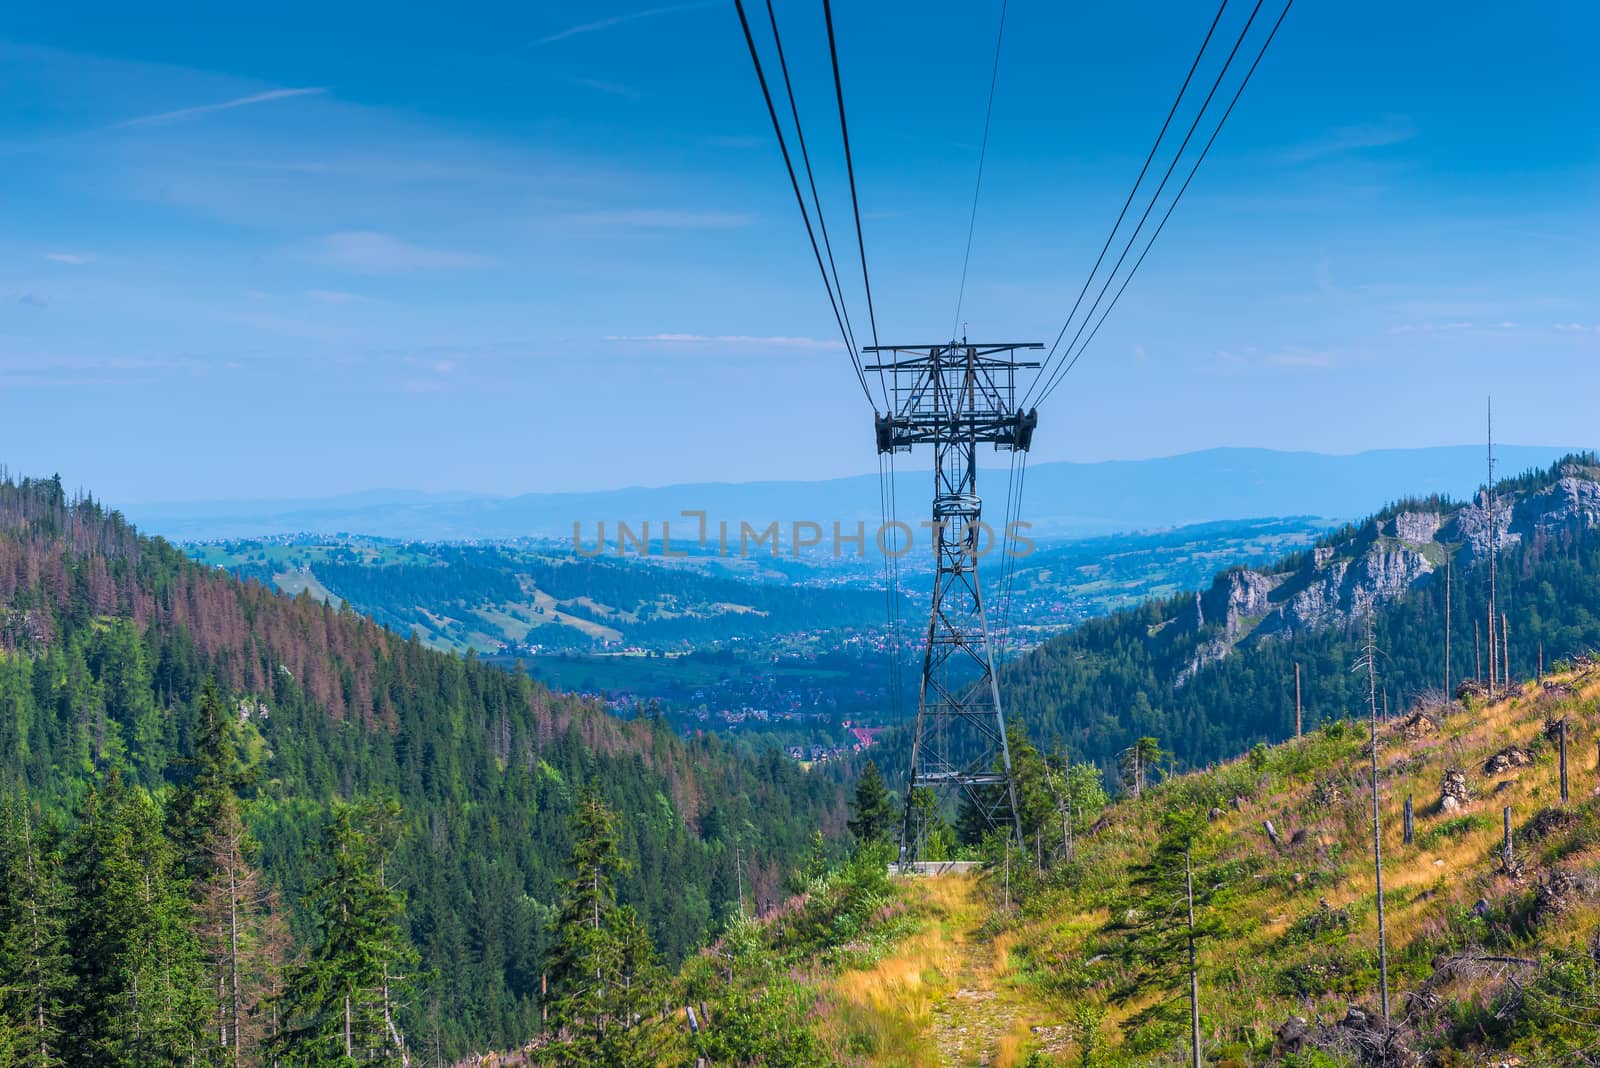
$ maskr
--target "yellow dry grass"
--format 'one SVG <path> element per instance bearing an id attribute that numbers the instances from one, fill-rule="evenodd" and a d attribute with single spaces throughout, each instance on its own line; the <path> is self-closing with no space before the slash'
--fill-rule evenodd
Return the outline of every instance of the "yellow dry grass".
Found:
<path id="1" fill-rule="evenodd" d="M 1502 806 L 1512 806 L 1514 829 L 1537 810 L 1558 804 L 1558 768 L 1550 757 L 1503 775 L 1486 776 L 1482 768 L 1489 757 L 1509 745 L 1534 748 L 1553 706 L 1532 683 L 1493 703 L 1453 714 L 1437 737 L 1408 741 L 1389 731 L 1380 739 L 1380 777 L 1386 913 L 1390 951 L 1426 934 L 1444 901 L 1466 909 L 1477 896 L 1510 889 L 1510 883 L 1489 874 L 1502 846 Z M 1245 961 L 1261 960 L 1307 907 L 1303 894 L 1264 889 L 1234 908 L 1233 921 L 1254 924 L 1247 935 L 1215 940 L 1200 950 L 1201 972 L 1221 973 Z M 1237 811 L 1228 811 L 1215 821 L 1216 836 L 1237 852 L 1267 848 L 1260 822 L 1272 817 L 1286 837 L 1311 789 L 1312 775 Z M 1364 807 L 1363 835 L 1352 835 L 1343 821 L 1313 832 L 1323 847 L 1330 836 L 1344 839 L 1345 856 L 1367 855 L 1367 863 L 1350 863 L 1341 882 L 1317 893 L 1335 907 L 1373 903 L 1376 881 L 1371 862 L 1371 801 L 1364 791 L 1348 803 Z M 1577 694 L 1560 702 L 1575 734 L 1569 736 L 1569 778 L 1573 805 L 1589 799 L 1597 776 L 1594 735 L 1581 720 L 1570 720 L 1572 708 L 1600 697 L 1600 678 L 1580 680 Z M 1085 944 L 1105 919 L 1080 912 L 1038 919 L 1010 933 L 1016 941 L 1028 945 L 1049 934 L 1058 950 Z M 1440 777 L 1449 766 L 1463 769 L 1478 796 L 1454 815 L 1437 812 Z M 1114 1041 L 1119 1025 L 1171 994 L 1163 990 L 1104 1005 L 1106 1037 Z M 1402 843 L 1402 810 L 1407 794 L 1413 795 L 1419 839 L 1453 820 L 1456 829 L 1448 837 L 1435 832 L 1427 848 Z M 1296 1007 L 1274 999 L 1235 1007 L 1270 1023 Z M 1352 934 L 1354 941 L 1375 937 L 1376 921 L 1369 907 L 1364 926 Z M 1147 843 L 1136 829 L 1126 846 L 1132 862 Z M 1023 1005 L 1018 1023 L 1032 1017 L 1049 1018 L 1050 1012 Z M 1229 990 L 1212 989 L 1210 1012 L 1233 995 Z M 1364 756 L 1353 771 L 1364 782 L 1367 768 Z M 1402 756 L 1413 764 L 1398 771 L 1389 767 Z M 1510 779 L 1514 784 L 1498 795 L 1493 792 L 1497 783 Z M 1126 811 L 1121 818 L 1137 824 L 1138 814 Z M 1280 859 L 1295 864 L 1290 852 Z M 1315 865 L 1309 856 L 1299 863 Z"/>
<path id="2" fill-rule="evenodd" d="M 1028 1027 L 1013 1020 L 1014 1005 L 1003 989 L 1014 934 L 987 941 L 978 933 L 989 906 L 979 898 L 977 876 L 964 874 L 917 878 L 901 885 L 922 920 L 919 930 L 896 945 L 894 950 L 868 967 L 842 972 L 827 981 L 823 992 L 857 1034 L 871 1033 L 860 1061 L 875 1068 L 928 1068 L 957 1064 L 981 1064 L 1001 1068 L 1016 1068 L 1023 1049 Z"/>
<path id="3" fill-rule="evenodd" d="M 1018 1068 L 1039 1047 L 1066 1061 L 1076 1054 L 1065 1023 L 1072 1007 L 1030 981 L 1027 969 L 1041 967 L 1036 948 L 1046 944 L 1058 958 L 1083 960 L 1111 922 L 1116 908 L 1076 906 L 1069 895 L 1055 914 L 1019 919 L 990 937 L 982 928 L 991 906 L 975 875 L 911 879 L 902 888 L 922 921 L 916 932 L 871 966 L 829 978 L 824 994 L 859 1031 L 875 1035 L 867 1050 L 853 1049 L 854 1062 L 877 1068 L 929 1068 L 955 1064 Z M 1387 731 L 1380 744 L 1385 893 L 1390 952 L 1430 933 L 1444 903 L 1463 910 L 1480 894 L 1492 896 L 1510 886 L 1490 872 L 1501 843 L 1501 806 L 1513 805 L 1514 826 L 1557 800 L 1557 767 L 1549 757 L 1500 777 L 1483 775 L 1486 758 L 1510 744 L 1533 748 L 1551 703 L 1532 685 L 1494 703 L 1454 713 L 1436 736 L 1409 740 Z M 1315 778 L 1332 774 L 1365 783 L 1367 760 L 1360 756 L 1347 764 L 1284 781 L 1235 812 L 1231 808 L 1213 821 L 1214 836 L 1236 855 L 1269 850 L 1260 822 L 1272 817 L 1283 835 L 1305 826 L 1316 849 L 1277 851 L 1271 863 L 1288 875 L 1301 864 L 1309 874 L 1317 863 L 1312 854 L 1334 847 L 1344 858 L 1339 881 L 1309 894 L 1295 885 L 1261 884 L 1230 906 L 1231 937 L 1206 940 L 1199 953 L 1207 1019 L 1265 1027 L 1307 1007 L 1260 987 L 1237 989 L 1204 978 L 1270 964 L 1287 930 L 1320 896 L 1336 908 L 1360 906 L 1363 919 L 1349 939 L 1361 943 L 1375 936 L 1370 800 L 1363 788 L 1325 813 L 1306 809 Z M 1156 840 L 1146 804 L 1118 804 L 1101 846 L 1122 864 L 1136 865 Z M 1577 719 L 1568 754 L 1573 804 L 1588 800 L 1597 778 L 1594 731 Z M 1142 989 L 1103 1004 L 1102 1040 L 1117 1045 L 1123 1025 L 1174 995 L 1172 990 Z M 1458 814 L 1437 812 L 1440 777 L 1449 766 L 1464 769 L 1479 796 Z M 1414 797 L 1419 844 L 1403 845 L 1400 814 L 1408 792 Z M 1565 710 L 1600 697 L 1599 676 L 1581 681 L 1578 694 L 1561 702 Z M 1329 994 L 1316 1007 L 1341 1012 L 1339 996 Z M 1510 779 L 1515 785 L 1495 796 L 1495 783 Z M 1552 935 L 1581 921 L 1566 917 Z"/>

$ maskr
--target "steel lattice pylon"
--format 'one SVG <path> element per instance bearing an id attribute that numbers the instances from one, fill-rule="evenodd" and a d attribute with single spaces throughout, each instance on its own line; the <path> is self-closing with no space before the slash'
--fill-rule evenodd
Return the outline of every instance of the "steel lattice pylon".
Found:
<path id="1" fill-rule="evenodd" d="M 902 863 L 919 859 L 922 835 L 913 829 L 913 792 L 922 786 L 966 797 L 993 827 L 1008 817 L 1020 844 L 1021 834 L 1004 720 L 978 570 L 979 557 L 998 541 L 981 523 L 981 499 L 977 493 L 977 446 L 992 445 L 996 450 L 1027 451 L 1038 419 L 1035 411 L 1020 412 L 1015 405 L 1015 372 L 1040 365 L 1017 360 L 1017 350 L 1042 349 L 1039 343 L 972 344 L 964 341 L 930 345 L 870 347 L 880 361 L 863 369 L 889 375 L 893 408 L 875 419 L 879 452 L 909 452 L 914 445 L 929 444 L 934 451 L 933 539 L 937 566 L 924 652 L 900 852 Z"/>

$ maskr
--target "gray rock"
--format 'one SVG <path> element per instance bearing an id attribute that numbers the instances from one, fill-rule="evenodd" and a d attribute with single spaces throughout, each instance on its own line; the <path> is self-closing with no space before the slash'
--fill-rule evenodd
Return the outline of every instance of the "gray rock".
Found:
<path id="1" fill-rule="evenodd" d="M 1402 541 L 1420 545 L 1433 542 L 1442 525 L 1442 516 L 1436 511 L 1428 512 L 1401 512 L 1396 515 L 1391 525 L 1392 535 Z"/>

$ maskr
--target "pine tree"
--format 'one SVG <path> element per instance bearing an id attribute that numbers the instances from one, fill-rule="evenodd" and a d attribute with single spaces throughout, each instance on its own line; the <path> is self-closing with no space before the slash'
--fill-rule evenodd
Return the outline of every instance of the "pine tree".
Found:
<path id="1" fill-rule="evenodd" d="M 614 879 L 627 868 L 619 852 L 618 817 L 594 792 L 584 792 L 575 815 L 572 874 L 554 922 L 548 959 L 550 1023 L 558 1040 L 550 1047 L 551 1063 L 566 1066 L 607 1064 L 625 1068 L 655 1064 L 653 1019 L 659 1007 L 652 999 L 661 976 L 648 935 L 633 908 L 617 904 Z"/>
<path id="2" fill-rule="evenodd" d="M 41 845 L 25 799 L 13 796 L 0 803 L 0 1063 L 21 1068 L 50 1068 L 65 1064 L 61 1031 L 71 983 L 65 928 L 69 899 L 57 854 Z"/>
<path id="3" fill-rule="evenodd" d="M 92 788 L 80 808 L 77 827 L 68 847 L 67 867 L 75 901 L 68 926 L 68 942 L 74 950 L 74 1000 L 68 1016 L 75 1062 L 112 1066 L 190 1064 L 199 1056 L 207 1010 L 204 974 L 187 884 L 178 871 L 177 857 L 163 830 L 163 811 L 144 789 L 125 785 L 115 768 L 102 786 Z"/>
<path id="4" fill-rule="evenodd" d="M 409 1066 L 409 1055 L 393 1009 L 398 989 L 414 953 L 403 931 L 404 900 L 383 878 L 388 846 L 383 823 L 392 823 L 393 808 L 363 811 L 340 803 L 327 826 L 323 848 L 330 867 L 308 896 L 319 937 L 307 960 L 290 972 L 282 1002 L 284 1025 L 273 1042 L 282 1066 Z"/>
<path id="5" fill-rule="evenodd" d="M 860 843 L 888 840 L 892 835 L 897 818 L 894 802 L 874 761 L 868 760 L 857 782 L 853 805 L 854 815 L 848 822 L 848 828 Z"/>

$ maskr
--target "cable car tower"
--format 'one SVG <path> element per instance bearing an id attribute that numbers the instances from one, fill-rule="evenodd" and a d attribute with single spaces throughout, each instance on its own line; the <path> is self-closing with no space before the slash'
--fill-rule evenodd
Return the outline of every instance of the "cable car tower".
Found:
<path id="1" fill-rule="evenodd" d="M 1018 358 L 1019 351 L 1043 349 L 1041 343 L 969 343 L 965 339 L 942 344 L 866 347 L 880 361 L 863 369 L 887 375 L 891 411 L 874 416 L 879 453 L 910 452 L 914 445 L 932 445 L 934 462 L 932 525 L 936 573 L 923 659 L 900 852 L 902 864 L 918 859 L 922 835 L 913 832 L 913 792 L 922 786 L 965 797 L 993 827 L 1008 822 L 1020 845 L 1021 831 L 1003 713 L 978 569 L 979 558 L 992 547 L 996 536 L 981 524 L 982 502 L 977 492 L 978 446 L 1026 453 L 1037 423 L 1037 410 L 1018 411 L 1015 398 L 1016 371 L 1040 366 Z"/>

